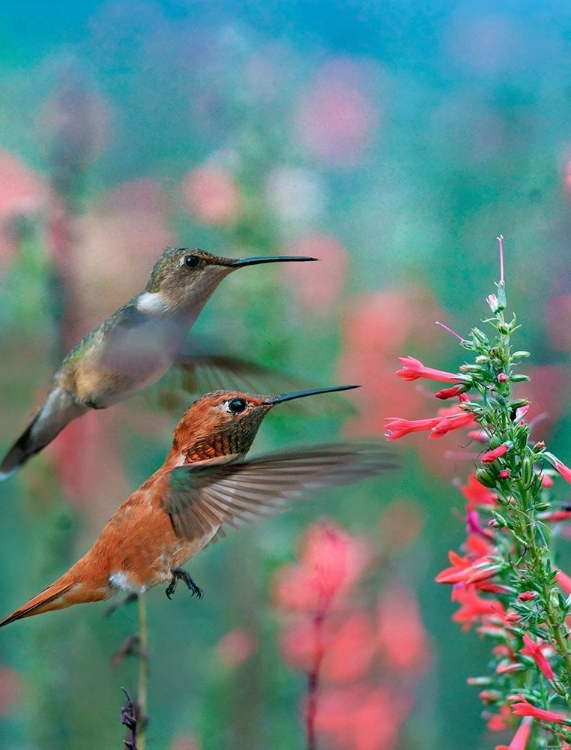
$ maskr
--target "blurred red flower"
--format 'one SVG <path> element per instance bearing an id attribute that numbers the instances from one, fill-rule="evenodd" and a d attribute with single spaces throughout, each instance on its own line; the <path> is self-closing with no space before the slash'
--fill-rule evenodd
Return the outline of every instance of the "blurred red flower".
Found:
<path id="1" fill-rule="evenodd" d="M 348 750 L 392 750 L 396 745 L 399 730 L 410 709 L 410 704 L 407 699 L 388 688 L 361 684 L 348 688 L 324 691 L 319 701 L 316 720 L 316 726 L 319 732 L 330 738 L 336 747 Z"/>
<path id="2" fill-rule="evenodd" d="M 314 80 L 301 99 L 296 117 L 296 131 L 298 139 L 307 149 L 327 163 L 336 166 L 351 166 L 358 163 L 366 148 L 372 140 L 373 133 L 378 121 L 378 114 L 371 100 L 363 90 L 362 74 L 359 66 L 352 62 L 343 60 L 337 60 L 325 64 L 318 72 Z"/>
<path id="3" fill-rule="evenodd" d="M 378 606 L 378 633 L 381 652 L 386 663 L 396 670 L 405 670 L 420 673 L 426 670 L 430 660 L 430 646 L 428 636 L 422 622 L 417 599 L 413 591 L 404 585 L 392 583 L 387 586 L 380 596 Z"/>
<path id="4" fill-rule="evenodd" d="M 365 675 L 376 649 L 376 641 L 373 627 L 364 612 L 354 612 L 343 617 L 334 615 L 327 619 L 318 633 L 313 618 L 305 616 L 297 622 L 289 625 L 280 640 L 281 649 L 288 664 L 294 668 L 308 672 L 313 668 L 318 647 L 323 649 L 324 655 L 320 670 L 320 680 L 339 682 L 349 682 L 358 680 Z"/>
<path id="5" fill-rule="evenodd" d="M 474 473 L 470 473 L 466 485 L 460 485 L 459 489 L 467 502 L 467 509 L 469 512 L 473 510 L 478 506 L 482 505 L 487 506 L 493 506 L 497 504 L 497 496 L 488 488 L 484 487 L 477 479 Z"/>
<path id="6" fill-rule="evenodd" d="M 256 653 L 258 645 L 256 636 L 254 632 L 246 628 L 237 628 L 225 634 L 219 641 L 216 647 L 218 655 L 222 662 L 231 667 L 237 667 Z"/>
<path id="7" fill-rule="evenodd" d="M 317 257 L 321 262 L 308 264 L 292 263 L 282 264 L 281 270 L 284 280 L 288 283 L 298 302 L 304 310 L 311 312 L 311 316 L 304 319 L 309 322 L 316 318 L 323 318 L 330 314 L 339 298 L 347 275 L 348 259 L 347 250 L 333 237 L 325 234 L 316 233 L 306 236 L 284 249 L 284 254 Z"/>
<path id="8" fill-rule="evenodd" d="M 36 174 L 14 155 L 4 149 L 0 149 L 0 262 L 4 267 L 9 263 L 15 251 L 15 246 L 13 230 L 14 222 L 19 218 L 25 216 L 32 216 L 41 212 L 46 206 L 50 192 L 46 183 Z"/>
<path id="9" fill-rule="evenodd" d="M 242 199 L 239 188 L 232 174 L 224 168 L 219 166 L 202 166 L 192 170 L 185 176 L 182 187 L 184 202 L 192 217 L 200 223 L 219 225 L 234 224 L 239 218 L 242 212 Z"/>
<path id="10" fill-rule="evenodd" d="M 0 715 L 5 715 L 10 713 L 19 700 L 21 689 L 21 684 L 19 675 L 13 670 L 0 664 Z"/>
<path id="11" fill-rule="evenodd" d="M 364 570 L 369 560 L 369 554 L 364 541 L 328 523 L 311 525 L 307 530 L 302 541 L 300 563 L 287 566 L 280 571 L 275 582 L 274 595 L 279 606 L 288 609 L 311 613 L 326 612 L 334 603 L 338 604 Z"/>

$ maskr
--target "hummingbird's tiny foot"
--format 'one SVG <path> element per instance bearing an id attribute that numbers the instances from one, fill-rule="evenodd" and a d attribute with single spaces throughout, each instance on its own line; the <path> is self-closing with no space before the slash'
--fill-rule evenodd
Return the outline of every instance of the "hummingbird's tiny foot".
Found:
<path id="1" fill-rule="evenodd" d="M 135 592 L 127 596 L 126 598 L 119 602 L 115 602 L 107 607 L 104 613 L 104 617 L 109 617 L 118 609 L 123 606 L 131 603 L 137 600 L 138 596 Z"/>
<path id="2" fill-rule="evenodd" d="M 172 599 L 172 594 L 174 594 L 179 579 L 183 580 L 193 595 L 200 599 L 203 597 L 204 593 L 202 589 L 195 583 L 188 572 L 181 568 L 171 569 L 172 576 L 172 580 L 166 590 L 166 594 L 169 599 Z"/>

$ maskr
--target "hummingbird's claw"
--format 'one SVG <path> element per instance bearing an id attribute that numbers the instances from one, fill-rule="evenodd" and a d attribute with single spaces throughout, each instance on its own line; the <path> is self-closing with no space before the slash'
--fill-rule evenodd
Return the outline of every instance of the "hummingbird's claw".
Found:
<path id="1" fill-rule="evenodd" d="M 193 580 L 188 572 L 181 568 L 171 569 L 172 577 L 171 582 L 165 592 L 170 601 L 176 589 L 179 578 L 182 579 L 192 593 L 192 596 L 196 596 L 199 600 L 204 596 L 204 592 Z"/>

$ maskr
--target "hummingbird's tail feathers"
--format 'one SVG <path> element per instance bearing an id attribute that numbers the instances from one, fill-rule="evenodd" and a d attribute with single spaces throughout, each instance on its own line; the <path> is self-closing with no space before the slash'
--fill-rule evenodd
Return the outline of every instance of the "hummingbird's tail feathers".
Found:
<path id="1" fill-rule="evenodd" d="M 59 386 L 51 391 L 42 407 L 22 434 L 6 454 L 0 465 L 0 481 L 6 479 L 23 466 L 31 457 L 39 452 L 51 442 L 64 428 L 69 422 L 85 413 L 89 409 L 85 405 L 77 404 L 70 392 Z"/>
<path id="2" fill-rule="evenodd" d="M 50 611 L 67 607 L 72 603 L 66 601 L 66 595 L 77 585 L 73 582 L 59 583 L 64 579 L 60 579 L 53 584 L 31 599 L 0 622 L 0 628 L 17 620 L 34 615 Z"/>
<path id="3" fill-rule="evenodd" d="M 0 628 L 17 620 L 55 610 L 63 609 L 76 604 L 93 602 L 108 599 L 112 592 L 106 577 L 99 576 L 92 579 L 86 573 L 84 557 L 56 581 L 16 610 L 10 615 L 0 622 Z"/>

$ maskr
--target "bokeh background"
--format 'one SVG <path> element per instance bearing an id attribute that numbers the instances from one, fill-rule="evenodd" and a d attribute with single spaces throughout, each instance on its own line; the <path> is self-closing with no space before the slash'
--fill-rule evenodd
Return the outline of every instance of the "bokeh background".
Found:
<path id="1" fill-rule="evenodd" d="M 419 418 L 435 413 L 429 391 L 393 378 L 398 356 L 411 354 L 438 368 L 455 369 L 463 357 L 455 339 L 433 324 L 438 319 L 464 334 L 486 314 L 485 297 L 499 276 L 495 235 L 506 236 L 508 298 L 522 324 L 519 345 L 532 351 L 530 388 L 538 432 L 564 460 L 571 457 L 568 399 L 571 338 L 571 9 L 556 0 L 478 2 L 393 0 L 302 3 L 124 0 L 29 3 L 3 2 L 0 11 L 0 446 L 6 450 L 22 429 L 62 356 L 87 331 L 144 287 L 155 257 L 168 244 L 196 246 L 226 255 L 285 253 L 316 255 L 320 264 L 251 269 L 225 280 L 198 321 L 197 331 L 214 339 L 221 350 L 248 357 L 320 386 L 359 381 L 351 412 L 324 399 L 320 415 L 275 411 L 263 424 L 254 451 L 345 436 L 382 436 L 384 416 Z M 313 559 L 336 560 L 343 590 L 328 617 L 327 647 L 318 699 L 319 748 L 356 750 L 489 748 L 508 738 L 487 731 L 475 689 L 466 685 L 467 676 L 484 672 L 487 651 L 473 632 L 460 633 L 447 590 L 433 580 L 463 536 L 462 499 L 456 486 L 470 471 L 465 435 L 437 440 L 415 435 L 401 449 L 403 470 L 386 479 L 328 493 L 272 521 L 230 535 L 188 566 L 207 594 L 199 603 L 180 591 L 171 603 L 158 588 L 147 595 L 151 636 L 148 748 L 175 750 L 290 750 L 305 747 L 302 713 L 312 632 L 302 587 Z M 87 549 L 113 510 L 160 464 L 168 449 L 172 430 L 190 396 L 169 412 L 140 396 L 74 423 L 20 474 L 1 486 L 0 609 L 4 615 L 45 586 Z M 136 606 L 103 618 L 105 605 L 92 605 L 22 621 L 0 632 L 0 746 L 8 750 L 121 748 L 125 731 L 118 721 L 123 687 L 136 694 L 136 659 L 111 666 L 112 657 L 137 627 Z"/>

